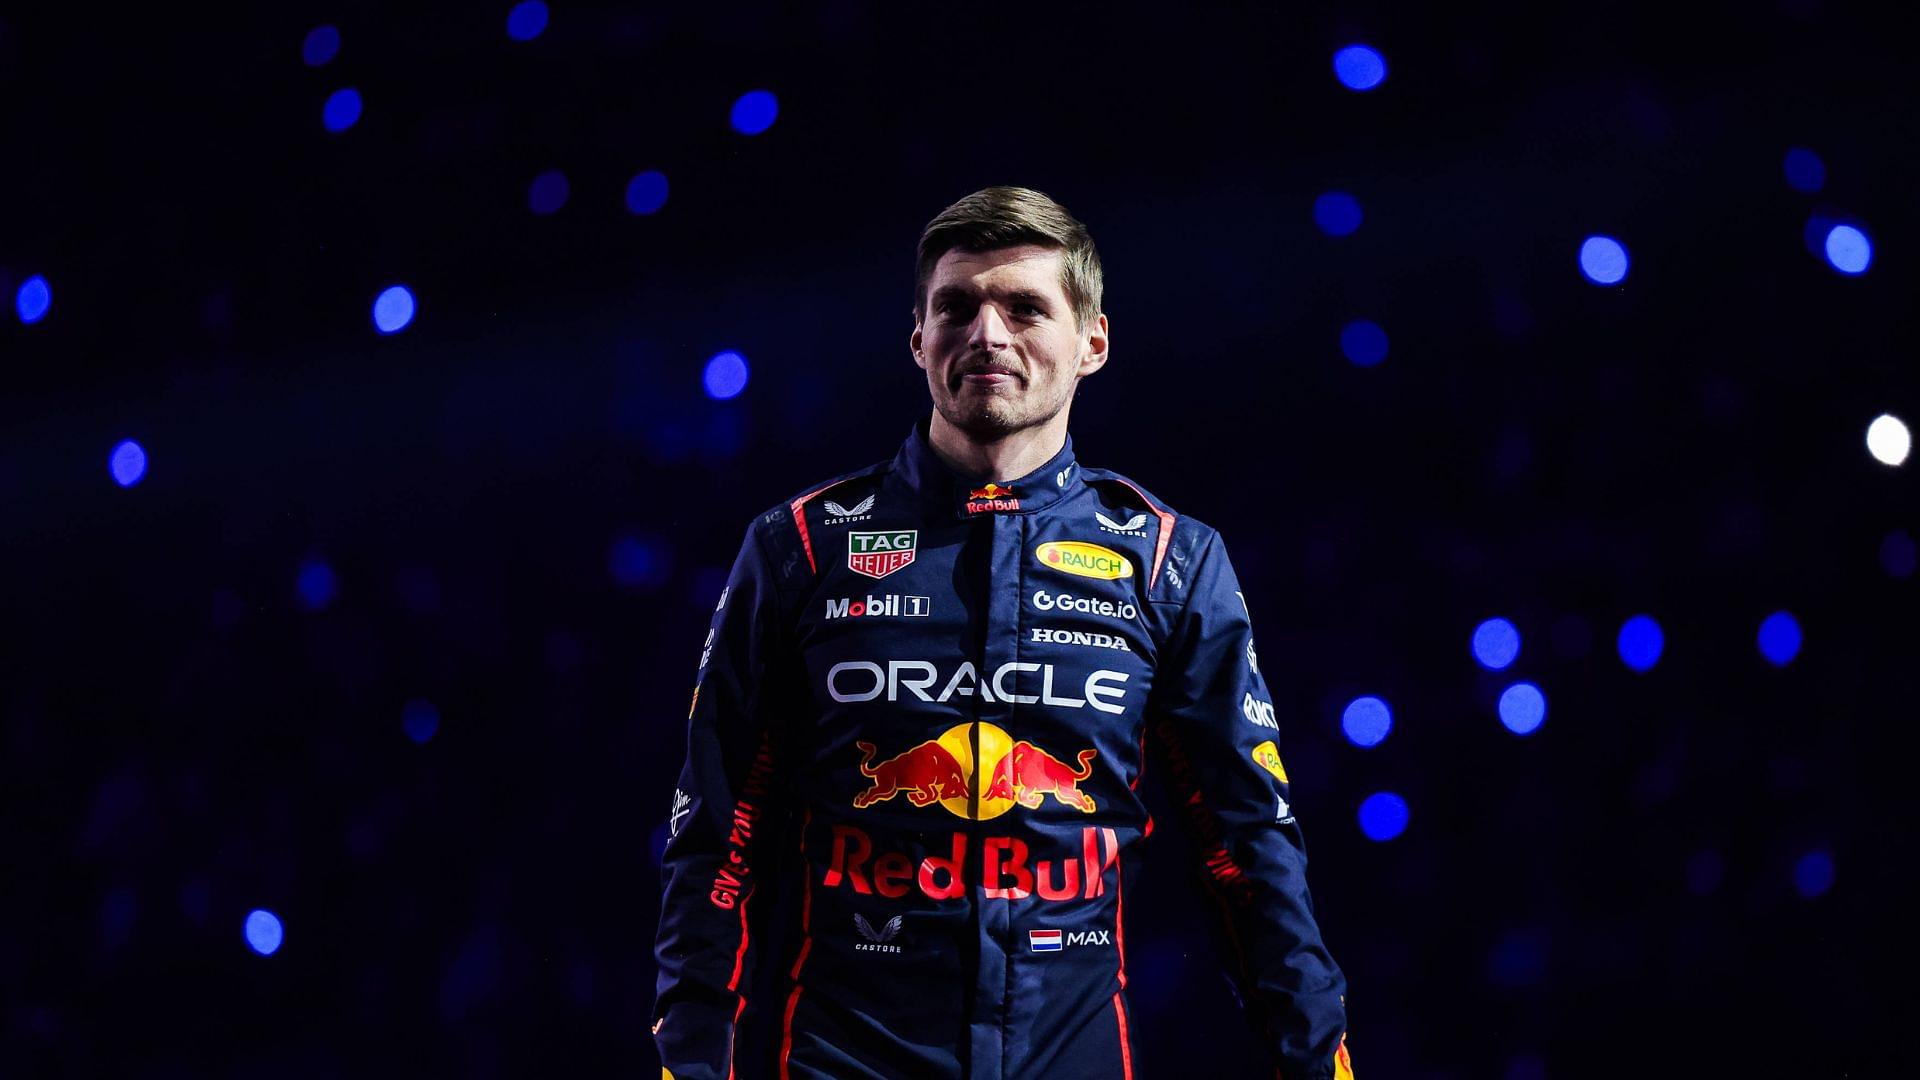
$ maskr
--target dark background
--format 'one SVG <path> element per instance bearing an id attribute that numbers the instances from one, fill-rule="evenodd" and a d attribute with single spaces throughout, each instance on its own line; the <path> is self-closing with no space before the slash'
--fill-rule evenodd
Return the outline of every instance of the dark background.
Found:
<path id="1" fill-rule="evenodd" d="M 0 320 L 1 837 L 0 1074 L 41 1076 L 656 1075 L 649 1026 L 658 861 L 700 636 L 745 520 L 813 481 L 890 455 L 927 399 L 907 351 L 913 241 L 939 207 L 991 182 L 1045 189 L 1090 224 L 1106 263 L 1115 360 L 1082 390 L 1073 427 L 1081 461 L 1119 469 L 1225 533 L 1253 608 L 1327 941 L 1349 976 L 1350 1045 L 1360 1077 L 1893 1076 L 1912 1068 L 1910 728 L 1918 689 L 1912 559 L 1882 566 L 1887 534 L 1920 529 L 1911 476 L 1866 454 L 1865 425 L 1882 411 L 1920 418 L 1912 358 L 1919 71 L 1893 18 L 1836 4 L 1440 6 L 1085 7 L 554 3 L 544 35 L 510 41 L 506 4 L 265 6 L 250 12 L 9 9 L 0 22 L 0 288 L 44 274 L 54 299 L 42 321 Z M 1203 936 L 1179 837 L 1161 829 L 1128 936 L 1141 1075 L 1256 1075 L 1255 1052 Z M 1813 216 L 1858 222 L 1876 244 L 1868 273 L 1837 274 L 1804 240 Z M 1581 277 L 1576 252 L 1588 234 L 1618 236 L 1633 258 L 1626 282 L 1603 289 Z M 1492 703 L 1515 678 L 1539 683 L 1551 709 L 1535 735 L 1510 735 Z M 1491 615 L 1513 619 L 1525 644 L 1508 672 L 1481 671 L 1468 638 Z M 1340 712 L 1359 693 L 1387 699 L 1396 727 L 1370 751 L 1342 738 Z M 1341 87 L 1330 57 L 1354 40 L 1380 48 L 1391 74 L 1368 94 Z M 1651 672 L 1624 666 L 1614 635 L 1637 612 L 1660 620 L 1667 648 Z M 1755 648 L 1760 619 L 1784 608 L 1805 628 L 1805 648 L 1782 668 Z M 748 357 L 752 382 L 731 402 L 703 395 L 702 365 L 723 348 Z M 1355 808 L 1384 789 L 1412 807 L 1404 835 L 1370 842 Z M 1355 318 L 1383 325 L 1392 347 L 1376 368 L 1347 363 L 1338 335 Z M 752 138 L 728 127 L 733 99 L 757 87 L 779 95 L 778 122 Z M 1346 238 L 1315 229 L 1315 196 L 1352 192 L 1365 222 Z M 420 299 L 404 332 L 376 334 L 369 305 L 396 281 Z M 628 177 L 663 170 L 672 193 L 658 214 L 626 211 Z M 1797 145 L 1826 162 L 1818 194 L 1790 188 L 1781 161 Z M 285 945 L 256 956 L 241 929 L 255 907 L 284 920 Z M 563 210 L 530 213 L 531 178 L 558 168 L 571 184 Z M 147 449 L 145 479 L 122 489 L 106 465 L 122 438 Z M 365 97 L 357 125 L 329 134 L 321 105 L 343 85 Z M 330 22 L 344 45 L 324 67 L 302 63 L 302 38 Z M 440 727 L 417 745 L 401 723 L 408 701 L 431 702 Z M 1805 896 L 1806 857 L 1832 859 L 1832 887 Z"/>

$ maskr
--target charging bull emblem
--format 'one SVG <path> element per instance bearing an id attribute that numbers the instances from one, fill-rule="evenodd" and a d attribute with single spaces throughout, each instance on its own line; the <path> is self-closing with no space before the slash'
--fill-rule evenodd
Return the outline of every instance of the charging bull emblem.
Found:
<path id="1" fill-rule="evenodd" d="M 878 748 L 868 741 L 855 743 L 862 755 L 858 769 L 871 785 L 854 796 L 852 805 L 862 810 L 903 795 L 911 806 L 923 807 L 938 803 L 955 816 L 976 820 L 996 818 L 1016 805 L 1038 810 L 1050 794 L 1058 803 L 1084 813 L 1094 813 L 1098 803 L 1078 786 L 1091 777 L 1096 749 L 1079 750 L 1074 766 L 1027 740 L 1015 740 L 998 725 L 984 723 L 955 725 L 937 737 L 877 762 Z"/>

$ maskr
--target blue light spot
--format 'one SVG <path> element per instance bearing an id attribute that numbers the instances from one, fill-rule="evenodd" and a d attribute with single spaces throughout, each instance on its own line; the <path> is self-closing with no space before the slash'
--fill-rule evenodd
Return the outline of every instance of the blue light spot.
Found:
<path id="1" fill-rule="evenodd" d="M 409 289 L 402 285 L 393 285 L 382 291 L 375 300 L 372 310 L 373 321 L 378 331 L 383 334 L 392 334 L 408 326 L 414 317 L 416 309 L 415 298 Z"/>
<path id="2" fill-rule="evenodd" d="M 1497 617 L 1481 622 L 1472 635 L 1472 652 L 1477 661 L 1484 667 L 1491 670 L 1500 670 L 1509 666 L 1516 659 L 1521 646 L 1521 637 L 1515 625 L 1506 619 Z"/>
<path id="3" fill-rule="evenodd" d="M 1828 231 L 1824 243 L 1824 249 L 1827 260 L 1836 270 L 1849 275 L 1856 275 L 1866 272 L 1872 260 L 1872 246 L 1866 235 L 1853 225 L 1836 225 Z"/>
<path id="4" fill-rule="evenodd" d="M 276 915 L 263 909 L 256 909 L 248 914 L 244 926 L 245 937 L 250 947 L 257 953 L 263 956 L 272 955 L 282 945 L 284 934 L 282 923 Z"/>
<path id="5" fill-rule="evenodd" d="M 147 469 L 147 455 L 143 447 L 135 441 L 125 440 L 116 446 L 110 456 L 110 472 L 117 484 L 122 487 L 130 487 L 141 481 Z"/>
<path id="6" fill-rule="evenodd" d="M 315 28 L 306 35 L 302 48 L 302 57 L 305 64 L 311 67 L 320 67 L 331 61 L 337 54 L 341 44 L 340 32 L 333 25 L 323 25 Z"/>
<path id="7" fill-rule="evenodd" d="M 549 215 L 561 209 L 568 200 L 570 189 L 565 174 L 555 169 L 537 174 L 528 188 L 528 206 L 535 215 Z"/>
<path id="8" fill-rule="evenodd" d="M 1358 817 L 1361 830 L 1371 841 L 1382 842 L 1392 840 L 1403 833 L 1409 821 L 1409 808 L 1405 800 L 1398 795 L 1390 792 L 1379 792 L 1367 797 L 1359 807 Z"/>
<path id="9" fill-rule="evenodd" d="M 1823 162 L 1812 150 L 1796 147 L 1788 150 L 1783 161 L 1786 179 L 1790 187 L 1804 193 L 1818 192 L 1824 185 L 1827 171 Z"/>
<path id="10" fill-rule="evenodd" d="M 423 745 L 432 739 L 436 733 L 440 722 L 440 717 L 437 709 L 427 701 L 415 699 L 407 702 L 403 708 L 403 729 L 407 737 L 415 743 Z"/>
<path id="11" fill-rule="evenodd" d="M 108 948 L 116 948 L 126 943 L 138 912 L 138 897 L 132 889 L 122 886 L 113 889 L 106 897 L 101 912 L 102 941 Z"/>
<path id="12" fill-rule="evenodd" d="M 50 307 L 51 297 L 50 287 L 44 276 L 34 275 L 21 284 L 16 293 L 16 312 L 22 324 L 32 324 L 41 320 L 47 313 Z"/>
<path id="13" fill-rule="evenodd" d="M 327 130 L 334 133 L 342 132 L 353 126 L 361 117 L 363 105 L 360 93 L 355 88 L 343 88 L 330 95 L 323 108 L 323 123 Z"/>
<path id="14" fill-rule="evenodd" d="M 1920 548 L 1913 536 L 1904 530 L 1895 530 L 1885 535 L 1879 550 L 1879 559 L 1884 572 L 1893 577 L 1903 579 L 1911 577 L 1920 563 Z"/>
<path id="15" fill-rule="evenodd" d="M 1313 214 L 1316 225 L 1326 234 L 1339 237 L 1351 235 L 1360 227 L 1363 215 L 1359 204 L 1354 197 L 1343 192 L 1328 192 L 1315 199 Z"/>
<path id="16" fill-rule="evenodd" d="M 1502 694 L 1498 702 L 1498 714 L 1503 725 L 1516 735 L 1529 735 L 1539 728 L 1546 714 L 1547 704 L 1543 693 L 1532 683 L 1520 682 L 1509 686 Z"/>
<path id="17" fill-rule="evenodd" d="M 1659 660 L 1664 647 L 1664 637 L 1661 627 L 1652 617 L 1643 614 L 1631 617 L 1622 625 L 1617 638 L 1617 651 L 1623 662 L 1634 671 L 1643 672 L 1650 670 Z"/>
<path id="18" fill-rule="evenodd" d="M 1825 894 L 1834 884 L 1836 869 L 1831 855 L 1824 850 L 1814 850 L 1805 854 L 1797 861 L 1794 871 L 1795 886 L 1802 897 L 1811 899 Z"/>
<path id="19" fill-rule="evenodd" d="M 1342 730 L 1351 743 L 1358 747 L 1370 748 L 1379 744 L 1388 736 L 1392 727 L 1391 710 L 1381 697 L 1364 696 L 1351 701 L 1342 714 Z"/>
<path id="20" fill-rule="evenodd" d="M 1501 1080 L 1547 1080 L 1547 1071 L 1544 1059 L 1534 1054 L 1523 1053 L 1515 1055 L 1510 1061 Z"/>
<path id="21" fill-rule="evenodd" d="M 1761 624 L 1758 636 L 1758 643 L 1760 650 L 1767 660 L 1776 666 L 1786 666 L 1797 656 L 1802 644 L 1802 630 L 1794 616 L 1785 610 L 1770 614 Z"/>
<path id="22" fill-rule="evenodd" d="M 1540 982 L 1546 973 L 1549 938 L 1542 930 L 1512 930 L 1502 935 L 1489 953 L 1487 968 L 1489 981 L 1497 986 L 1514 989 L 1535 985 Z"/>
<path id="23" fill-rule="evenodd" d="M 772 126 L 778 116 L 778 104 L 776 96 L 768 90 L 753 90 L 742 95 L 732 106 L 730 119 L 732 127 L 739 133 L 750 136 L 762 133 Z"/>
<path id="24" fill-rule="evenodd" d="M 663 172 L 649 170 L 639 173 L 630 180 L 625 193 L 626 206 L 630 212 L 639 215 L 648 215 L 656 212 L 664 206 L 668 196 L 668 182 Z"/>
<path id="25" fill-rule="evenodd" d="M 1629 258 L 1624 246 L 1610 236 L 1594 235 L 1585 240 L 1580 250 L 1579 261 L 1583 274 L 1592 282 L 1602 285 L 1616 285 L 1628 275 Z"/>
<path id="26" fill-rule="evenodd" d="M 703 377 L 706 394 L 716 400 L 727 400 L 738 396 L 746 387 L 748 380 L 748 363 L 738 352 L 726 351 L 713 356 L 706 364 Z"/>
<path id="27" fill-rule="evenodd" d="M 515 41 L 529 41 L 535 39 L 546 29 L 549 18 L 548 5 L 540 0 L 524 0 L 512 8 L 508 16 L 506 25 L 508 36 Z"/>
<path id="28" fill-rule="evenodd" d="M 1724 861 L 1718 852 L 1708 849 L 1697 852 L 1689 858 L 1686 868 L 1686 877 L 1688 890 L 1698 896 L 1709 895 L 1718 889 L 1724 877 Z"/>
<path id="29" fill-rule="evenodd" d="M 609 572 L 620 586 L 632 588 L 650 588 L 659 586 L 668 580 L 671 559 L 669 550 L 658 540 L 627 535 L 616 538 L 609 551 Z"/>
<path id="30" fill-rule="evenodd" d="M 303 607 L 309 611 L 321 610 L 330 605 L 337 596 L 338 582 L 334 571 L 326 562 L 316 559 L 310 559 L 301 565 L 297 577 L 297 591 Z"/>
<path id="31" fill-rule="evenodd" d="M 1357 320 L 1344 327 L 1340 336 L 1341 350 L 1348 360 L 1357 366 L 1368 367 L 1377 365 L 1386 357 L 1388 350 L 1388 338 L 1384 330 L 1377 324 L 1364 320 Z"/>
<path id="32" fill-rule="evenodd" d="M 1384 58 L 1377 50 L 1363 44 L 1356 44 L 1339 49 L 1333 57 L 1333 66 L 1339 81 L 1348 88 L 1357 91 L 1367 91 L 1379 85 L 1387 76 L 1387 67 Z"/>

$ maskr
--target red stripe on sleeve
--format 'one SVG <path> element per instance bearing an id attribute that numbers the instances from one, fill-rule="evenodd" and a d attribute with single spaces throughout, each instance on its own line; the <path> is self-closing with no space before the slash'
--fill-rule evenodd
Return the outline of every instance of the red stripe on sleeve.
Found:
<path id="1" fill-rule="evenodd" d="M 1172 512 L 1158 507 L 1135 485 L 1129 481 L 1121 479 L 1159 519 L 1160 526 L 1156 542 L 1154 558 L 1149 578 L 1149 589 L 1153 588 L 1163 564 L 1177 516 Z"/>

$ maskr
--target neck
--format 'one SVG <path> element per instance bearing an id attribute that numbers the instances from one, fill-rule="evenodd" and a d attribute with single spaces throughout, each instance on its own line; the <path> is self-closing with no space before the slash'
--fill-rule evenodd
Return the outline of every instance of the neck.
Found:
<path id="1" fill-rule="evenodd" d="M 1007 482 L 1029 474 L 1052 458 L 1064 446 L 1067 432 L 1067 409 L 1041 425 L 1016 431 L 991 441 L 979 440 L 949 423 L 935 410 L 929 428 L 929 443 L 936 455 L 950 467 L 963 475 L 984 481 Z"/>

